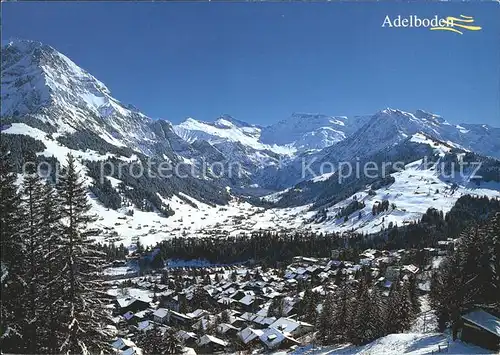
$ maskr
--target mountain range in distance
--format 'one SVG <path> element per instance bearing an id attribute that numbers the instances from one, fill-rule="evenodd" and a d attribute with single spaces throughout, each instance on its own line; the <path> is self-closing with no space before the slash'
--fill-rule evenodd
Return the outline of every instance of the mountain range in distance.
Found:
<path id="1" fill-rule="evenodd" d="M 371 233 L 392 223 L 402 224 L 419 218 L 430 206 L 447 211 L 462 194 L 500 196 L 500 128 L 482 124 L 452 124 L 440 116 L 421 110 L 411 113 L 389 107 L 371 115 L 347 117 L 295 112 L 289 118 L 267 126 L 253 125 L 223 114 L 211 123 L 190 118 L 178 124 L 148 117 L 134 106 L 120 102 L 103 83 L 52 47 L 33 41 L 24 40 L 5 43 L 2 47 L 1 86 L 2 141 L 11 152 L 13 163 L 20 168 L 26 149 L 42 159 L 64 162 L 66 154 L 71 153 L 76 157 L 90 189 L 94 211 L 102 217 L 98 225 L 115 229 L 120 240 L 130 241 L 135 237 L 150 243 L 174 235 L 195 235 L 217 229 L 233 236 L 261 228 L 303 228 L 328 232 L 355 230 Z M 115 175 L 103 177 L 100 168 L 104 162 L 113 167 L 120 163 L 129 165 L 147 160 L 183 165 L 182 172 L 196 172 L 162 179 Z M 391 172 L 382 178 L 350 178 L 339 184 L 338 171 L 321 172 L 318 168 L 327 164 L 403 161 L 405 169 Z M 433 163 L 443 163 L 446 168 L 454 161 L 481 161 L 480 179 L 471 179 L 471 175 L 448 178 L 443 169 L 423 165 L 423 157 L 430 157 Z M 238 165 L 238 174 L 233 176 L 200 175 L 202 161 L 223 169 Z M 371 214 L 372 205 L 388 199 L 395 207 L 376 216 Z M 346 217 L 338 217 L 354 200 L 363 202 Z M 311 168 L 304 174 L 304 164 Z M 134 214 L 122 219 L 132 209 Z"/>

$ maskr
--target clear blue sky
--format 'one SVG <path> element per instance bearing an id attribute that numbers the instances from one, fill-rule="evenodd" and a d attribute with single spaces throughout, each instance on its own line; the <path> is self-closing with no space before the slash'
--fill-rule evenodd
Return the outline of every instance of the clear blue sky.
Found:
<path id="1" fill-rule="evenodd" d="M 47 2 L 3 2 L 3 39 L 17 38 L 38 40 L 53 46 L 106 84 L 118 100 L 135 105 L 150 116 L 179 122 L 188 117 L 204 120 L 212 120 L 222 113 L 228 113 L 239 119 L 260 124 L 269 124 L 285 118 L 293 112 L 318 112 L 334 115 L 370 114 L 386 107 L 414 110 L 419 108 L 440 114 L 452 122 L 479 122 L 500 126 L 500 3 L 435 3 L 431 4 L 385 3 L 177 3 Z M 425 16 L 473 16 L 483 30 L 460 35 L 450 32 L 421 29 L 397 29 L 381 28 L 385 15 L 395 16 L 399 14 Z"/>

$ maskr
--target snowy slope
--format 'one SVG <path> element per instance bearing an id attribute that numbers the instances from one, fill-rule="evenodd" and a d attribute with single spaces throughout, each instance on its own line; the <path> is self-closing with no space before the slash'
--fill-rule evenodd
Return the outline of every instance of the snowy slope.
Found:
<path id="1" fill-rule="evenodd" d="M 347 199 L 327 209 L 327 220 L 319 225 L 320 230 L 336 230 L 340 231 L 355 230 L 370 233 L 376 232 L 383 228 L 387 228 L 390 223 L 400 226 L 410 222 L 420 219 L 429 207 L 433 207 L 446 213 L 451 209 L 459 197 L 466 194 L 481 196 L 500 197 L 500 183 L 488 183 L 478 187 L 472 183 L 460 184 L 456 189 L 452 187 L 454 181 L 445 181 L 433 168 L 425 169 L 421 160 L 407 165 L 404 171 L 394 173 L 395 182 L 389 186 L 376 190 L 376 195 L 372 196 L 368 194 L 369 188 L 359 192 Z M 364 208 L 351 214 L 345 222 L 343 218 L 335 219 L 335 215 L 352 201 L 355 196 L 358 201 L 366 203 Z M 372 215 L 372 206 L 386 199 L 397 208 L 392 208 L 375 216 Z M 361 218 L 357 217 L 361 211 Z"/>
<path id="2" fill-rule="evenodd" d="M 36 128 L 31 127 L 23 123 L 13 123 L 10 127 L 2 131 L 3 134 L 20 134 L 29 136 L 42 142 L 47 148 L 42 152 L 40 154 L 48 157 L 53 156 L 61 162 L 65 161 L 67 154 L 71 154 L 77 158 L 88 160 L 104 160 L 115 155 L 109 153 L 104 155 L 103 155 L 95 151 L 89 150 L 84 152 L 68 148 L 60 144 L 55 140 L 48 137 L 46 133 Z"/>
<path id="3" fill-rule="evenodd" d="M 432 333 L 428 334 L 416 333 L 407 333 L 403 334 L 391 334 L 376 340 L 364 346 L 340 346 L 318 347 L 315 348 L 311 345 L 294 350 L 291 354 L 298 355 L 312 354 L 317 355 L 334 355 L 339 354 L 348 355 L 352 354 L 389 355 L 398 355 L 402 354 L 415 355 L 433 354 L 443 352 L 449 354 L 491 354 L 495 353 L 485 349 L 459 341 L 452 341 L 445 335 L 441 333 Z"/>
<path id="4" fill-rule="evenodd" d="M 433 155 L 439 159 L 433 163 L 429 160 L 423 159 L 425 154 L 420 155 L 422 159 L 418 159 L 405 164 L 403 169 L 390 175 L 396 180 L 391 185 L 381 187 L 370 193 L 370 184 L 361 185 L 345 199 L 326 208 L 326 218 L 315 219 L 315 212 L 300 213 L 293 218 L 303 220 L 303 225 L 318 231 L 342 231 L 355 230 L 368 233 L 378 232 L 382 228 L 387 228 L 390 223 L 400 226 L 419 219 L 430 206 L 447 213 L 459 197 L 467 194 L 481 196 L 500 197 L 500 182 L 482 182 L 480 186 L 470 180 L 473 170 L 464 169 L 464 177 L 459 174 L 452 178 L 443 173 L 444 159 L 453 156 L 459 157 L 463 154 L 459 149 L 452 152 L 453 146 L 433 139 L 422 133 L 416 133 L 406 139 L 404 151 L 410 150 L 414 152 L 425 151 L 424 147 L 429 147 L 431 154 L 429 158 Z M 319 196 L 323 197 L 331 195 L 333 199 L 338 192 L 329 192 L 332 187 L 339 188 L 339 186 L 330 184 L 338 182 L 338 176 L 330 173 L 324 173 L 296 186 L 263 198 L 264 200 L 278 203 L 283 200 L 292 201 L 290 197 L 299 196 L 303 206 L 316 201 Z M 354 200 L 365 203 L 365 207 L 350 214 L 347 221 L 343 218 L 335 218 L 339 213 Z M 388 210 L 373 217 L 372 212 L 373 205 L 381 202 L 387 199 L 391 206 Z M 403 147 L 396 146 L 396 151 L 403 150 Z M 315 185 L 320 185 L 318 190 Z"/>

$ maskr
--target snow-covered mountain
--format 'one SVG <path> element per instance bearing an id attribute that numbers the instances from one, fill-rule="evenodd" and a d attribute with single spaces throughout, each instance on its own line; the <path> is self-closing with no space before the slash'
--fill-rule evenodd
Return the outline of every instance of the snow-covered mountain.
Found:
<path id="1" fill-rule="evenodd" d="M 73 133 L 79 130 L 90 131 L 114 146 L 128 146 L 149 153 L 148 148 L 142 142 L 155 137 L 150 126 L 151 119 L 130 106 L 121 103 L 112 97 L 110 91 L 105 85 L 90 74 L 79 67 L 68 58 L 50 46 L 33 41 L 17 41 L 8 43 L 2 49 L 2 70 L 1 93 L 2 104 L 1 113 L 2 117 L 18 118 L 28 116 L 38 119 L 59 133 Z"/>
<path id="2" fill-rule="evenodd" d="M 362 126 L 356 132 L 337 144 L 325 149 L 321 154 L 327 158 L 348 161 L 356 157 L 364 157 L 392 146 L 417 133 L 421 132 L 458 148 L 475 151 L 480 154 L 500 157 L 500 151 L 496 147 L 500 148 L 500 129 L 491 128 L 485 125 L 474 124 L 464 125 L 470 128 L 466 129 L 461 125 L 453 125 L 439 116 L 419 110 L 414 113 L 405 112 L 397 109 L 388 108 L 378 112 L 369 119 L 367 123 Z M 483 143 L 474 138 L 478 135 L 478 131 L 489 132 L 489 135 L 482 134 Z"/>
<path id="3" fill-rule="evenodd" d="M 227 141 L 232 142 L 238 142 L 258 150 L 262 150 L 271 148 L 264 145 L 259 142 L 260 131 L 260 127 L 249 124 L 235 119 L 229 115 L 224 115 L 212 122 L 208 122 L 198 121 L 192 118 L 188 118 L 179 125 L 174 126 L 175 132 L 181 137 L 190 142 L 197 140 L 205 140 L 209 142 Z"/>
<path id="4" fill-rule="evenodd" d="M 213 122 L 203 122 L 190 118 L 174 127 L 175 132 L 187 141 L 206 140 L 222 152 L 232 162 L 243 162 L 253 183 L 267 189 L 277 190 L 289 187 L 313 176 L 303 174 L 303 166 L 311 166 L 313 170 L 325 164 L 363 160 L 392 148 L 417 133 L 423 133 L 459 149 L 474 151 L 484 156 L 500 157 L 500 129 L 480 124 L 470 124 L 454 125 L 437 115 L 420 110 L 413 113 L 387 107 L 371 116 L 336 117 L 319 114 L 296 113 L 287 119 L 266 127 L 258 126 L 239 121 L 226 114 Z"/>
<path id="5" fill-rule="evenodd" d="M 198 146 L 193 145 L 176 135 L 170 122 L 163 120 L 154 120 L 141 112 L 131 105 L 123 104 L 112 96 L 110 90 L 100 81 L 53 48 L 36 41 L 21 40 L 6 43 L 2 48 L 1 85 L 2 113 L 2 134 L 20 134 L 30 136 L 46 149 L 36 153 L 48 157 L 54 156 L 60 161 L 64 160 L 64 155 L 70 152 L 84 161 L 117 159 L 130 162 L 150 158 L 158 162 L 164 161 L 175 164 L 181 162 L 196 165 L 191 159 L 204 155 L 206 151 L 200 151 Z M 200 191 L 205 191 L 207 200 L 222 202 L 228 198 L 225 189 L 217 184 L 207 181 L 198 181 L 193 174 L 184 179 L 173 176 L 167 186 L 160 188 L 167 195 L 182 191 L 187 194 L 194 194 L 201 198 Z M 150 198 L 156 199 L 154 190 L 150 190 Z M 186 166 L 183 172 L 192 170 Z"/>
<path id="6" fill-rule="evenodd" d="M 241 165 L 254 186 L 263 186 L 267 188 L 276 189 L 295 181 L 289 180 L 279 182 L 275 180 L 287 165 L 296 157 L 304 153 L 318 152 L 322 149 L 345 139 L 352 134 L 370 118 L 365 116 L 358 116 L 350 119 L 346 117 L 335 117 L 319 114 L 295 113 L 288 118 L 266 127 L 250 124 L 236 119 L 228 115 L 224 115 L 211 122 L 200 121 L 190 118 L 179 124 L 174 126 L 174 130 L 177 134 L 188 142 L 207 141 L 224 155 L 230 164 L 235 163 Z"/>
<path id="7" fill-rule="evenodd" d="M 208 216 L 220 224 L 233 217 L 244 216 L 252 226 L 267 227 L 277 221 L 260 207 L 230 202 L 234 195 L 253 191 L 252 195 L 275 192 L 263 200 L 276 205 L 268 213 L 281 216 L 288 226 L 307 227 L 317 208 L 327 209 L 328 222 L 322 222 L 321 230 L 340 230 L 344 227 L 330 215 L 353 199 L 354 195 L 362 194 L 364 199 L 383 198 L 383 193 L 379 196 L 368 195 L 370 181 L 357 179 L 344 184 L 335 183 L 336 175 L 331 171 L 302 174 L 302 165 L 309 162 L 313 171 L 325 163 L 403 160 L 411 173 L 393 175 L 397 179 L 390 196 L 408 196 L 399 203 L 406 204 L 419 185 L 415 178 L 431 180 L 442 189 L 451 189 L 453 182 L 445 182 L 434 172 L 420 169 L 418 162 L 426 155 L 433 155 L 437 147 L 454 159 L 470 151 L 483 156 L 500 157 L 500 129 L 480 124 L 451 124 L 440 116 L 420 110 L 413 113 L 388 108 L 369 116 L 346 117 L 317 114 L 297 114 L 267 127 L 250 124 L 224 114 L 210 123 L 190 118 L 175 126 L 165 120 L 152 119 L 133 106 L 118 101 L 104 84 L 52 47 L 33 41 L 14 41 L 2 46 L 1 87 L 2 143 L 7 143 L 13 151 L 27 149 L 42 157 L 54 157 L 61 162 L 68 152 L 77 157 L 90 186 L 100 176 L 95 161 L 123 162 L 129 164 L 150 158 L 157 162 L 182 163 L 184 171 L 194 171 L 195 175 L 162 179 L 135 178 L 130 175 L 109 177 L 112 188 L 106 187 L 108 193 L 117 195 L 128 207 L 135 205 L 136 215 L 145 221 L 168 204 L 171 212 L 179 213 L 168 232 L 186 232 L 188 222 L 206 229 L 211 225 Z M 242 170 L 238 176 L 215 178 L 199 177 L 200 162 L 219 163 L 224 169 L 236 163 Z M 113 207 L 106 214 L 99 201 L 93 199 L 96 211 L 118 224 L 125 210 Z M 378 225 L 378 219 L 361 219 L 357 225 L 353 220 L 345 228 L 370 231 Z M 499 181 L 497 160 L 489 159 L 487 173 L 491 181 Z M 432 199 L 418 200 L 422 207 L 409 207 L 415 217 L 436 201 Z M 468 182 L 463 182 L 463 192 L 474 189 Z M 228 210 L 219 210 L 215 205 L 229 203 Z M 498 188 L 492 185 L 490 195 L 496 196 Z M 19 136 L 28 137 L 25 143 L 19 144 Z M 25 151 L 17 151 L 17 157 L 21 160 Z M 130 221 L 138 230 L 141 224 Z M 485 184 L 480 193 L 489 190 Z M 446 208 L 455 200 L 453 195 Z"/>
<path id="8" fill-rule="evenodd" d="M 193 118 L 188 118 L 183 122 L 174 126 L 174 131 L 187 141 L 204 140 L 216 145 L 233 143 L 237 142 L 256 151 L 270 151 L 280 155 L 291 156 L 310 150 L 319 150 L 332 145 L 345 139 L 352 134 L 368 120 L 370 116 L 359 116 L 348 118 L 344 116 L 334 117 L 321 114 L 293 113 L 289 118 L 265 127 L 251 124 L 238 120 L 228 115 L 223 115 L 212 122 L 199 121 Z"/>
<path id="9" fill-rule="evenodd" d="M 352 134 L 360 127 L 364 124 L 369 117 L 365 116 L 358 116 L 350 118 L 343 116 L 334 117 L 321 114 L 299 113 L 295 113 L 290 117 L 262 129 L 261 140 L 264 143 L 291 146 L 300 152 L 312 149 L 321 149 L 332 145 L 343 140 Z"/>
<path id="10" fill-rule="evenodd" d="M 441 117 L 421 110 L 412 113 L 390 108 L 386 108 L 369 117 L 357 117 L 359 127 L 344 139 L 323 149 L 315 151 L 308 151 L 296 154 L 295 158 L 279 169 L 271 167 L 263 168 L 267 172 L 262 175 L 266 178 L 259 182 L 262 186 L 284 188 L 323 174 L 322 168 L 326 166 L 337 166 L 342 162 L 366 161 L 371 157 L 383 154 L 389 150 L 397 153 L 399 145 L 415 134 L 420 133 L 427 135 L 458 149 L 475 152 L 481 155 L 500 158 L 500 129 L 485 125 L 473 124 L 452 125 Z"/>

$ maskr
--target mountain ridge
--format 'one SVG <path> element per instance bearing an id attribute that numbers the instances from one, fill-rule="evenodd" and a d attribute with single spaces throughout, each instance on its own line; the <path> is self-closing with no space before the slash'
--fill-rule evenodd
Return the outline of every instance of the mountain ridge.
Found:
<path id="1" fill-rule="evenodd" d="M 365 181 L 343 185 L 334 184 L 335 175 L 327 172 L 301 176 L 301 162 L 315 159 L 312 169 L 324 163 L 353 162 L 388 158 L 403 157 L 413 170 L 412 163 L 432 151 L 432 146 L 447 147 L 447 154 L 454 157 L 472 152 L 488 156 L 500 157 L 500 129 L 482 124 L 451 124 L 439 115 L 419 110 L 413 113 L 387 107 L 371 115 L 346 117 L 312 113 L 293 113 L 290 117 L 267 126 L 257 125 L 239 120 L 228 114 L 223 114 L 210 121 L 199 121 L 191 117 L 178 124 L 147 116 L 135 107 L 115 99 L 104 84 L 53 48 L 37 42 L 23 42 L 10 42 L 2 53 L 2 135 L 20 158 L 23 149 L 32 150 L 40 159 L 55 156 L 62 160 L 66 151 L 76 155 L 89 183 L 97 195 L 105 191 L 115 195 L 114 201 L 122 201 L 121 206 L 110 206 L 116 218 L 132 207 L 143 218 L 152 212 L 171 217 L 175 209 L 183 210 L 185 206 L 203 206 L 204 213 L 211 213 L 215 205 L 233 204 L 243 198 L 254 203 L 259 196 L 277 192 L 281 198 L 268 197 L 267 202 L 282 200 L 275 207 L 292 208 L 306 225 L 312 210 L 343 203 L 341 197 L 350 198 L 359 191 L 366 191 Z M 109 176 L 110 186 L 99 185 L 98 162 L 125 162 L 129 165 L 148 160 L 183 165 L 182 172 L 193 171 L 194 175 L 183 178 L 176 176 L 161 180 L 123 176 Z M 239 175 L 218 177 L 201 175 L 205 163 L 216 164 L 223 170 L 236 163 L 239 167 Z M 240 213 L 242 208 L 256 212 L 260 209 L 246 204 L 241 208 L 231 205 L 230 213 Z M 489 161 L 489 174 L 494 177 L 495 165 Z M 32 146 L 27 148 L 19 139 L 24 136 Z M 198 223 L 182 215 L 182 220 Z M 336 221 L 330 228 L 340 228 Z M 398 184 L 398 189 L 404 188 L 404 182 Z"/>

